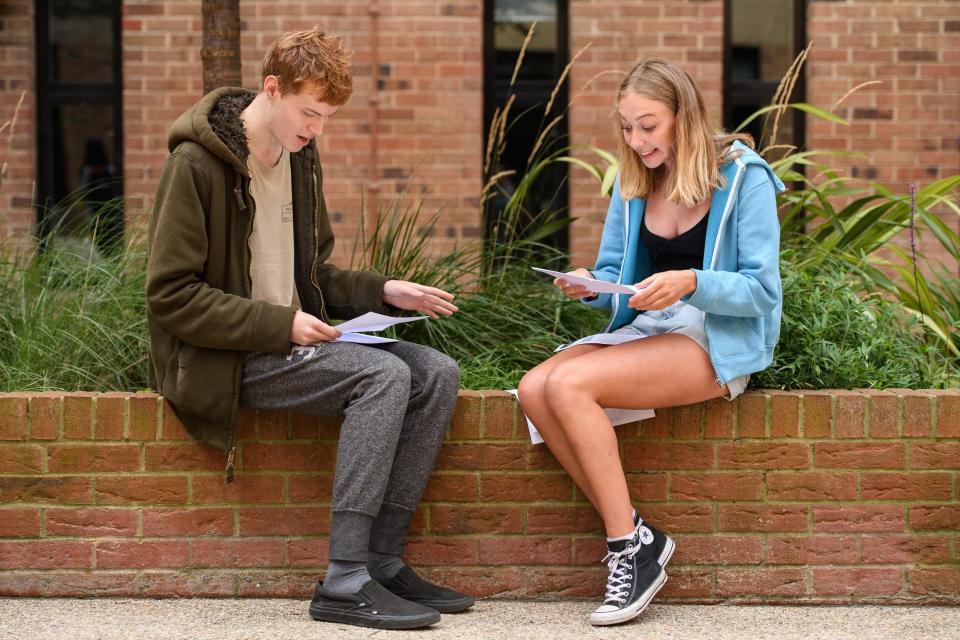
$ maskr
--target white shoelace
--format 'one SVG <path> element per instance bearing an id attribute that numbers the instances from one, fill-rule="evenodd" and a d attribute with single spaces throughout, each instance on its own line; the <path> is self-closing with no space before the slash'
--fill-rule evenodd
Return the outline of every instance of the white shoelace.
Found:
<path id="1" fill-rule="evenodd" d="M 608 578 L 604 600 L 604 604 L 615 602 L 621 604 L 625 602 L 634 576 L 628 572 L 630 564 L 625 561 L 631 559 L 642 549 L 642 543 L 639 543 L 620 552 L 608 552 L 603 560 L 607 565 L 610 572 Z"/>

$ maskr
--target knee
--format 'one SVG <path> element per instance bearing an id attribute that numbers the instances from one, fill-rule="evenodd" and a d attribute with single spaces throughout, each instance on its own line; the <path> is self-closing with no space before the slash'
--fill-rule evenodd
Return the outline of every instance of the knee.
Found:
<path id="1" fill-rule="evenodd" d="M 398 358 L 390 358 L 370 369 L 369 372 L 371 379 L 378 381 L 382 386 L 391 387 L 395 387 L 405 393 L 409 394 L 411 379 L 411 371 L 408 365 L 402 360 Z"/>
<path id="2" fill-rule="evenodd" d="M 460 372 L 460 368 L 458 363 L 452 358 L 445 354 L 431 349 L 430 359 L 427 367 L 428 375 L 427 384 L 434 389 L 443 389 L 455 394 L 459 390 Z"/>
<path id="3" fill-rule="evenodd" d="M 585 391 L 585 385 L 581 373 L 578 368 L 567 363 L 562 363 L 552 369 L 546 377 L 543 385 L 545 397 L 552 403 L 559 403 L 566 399 L 580 395 Z"/>
<path id="4" fill-rule="evenodd" d="M 541 404 L 544 400 L 544 384 L 546 376 L 541 372 L 535 369 L 526 373 L 520 381 L 517 391 L 519 404 L 525 413 L 535 404 Z"/>
<path id="5" fill-rule="evenodd" d="M 437 378 L 450 384 L 455 388 L 459 388 L 460 374 L 460 367 L 456 360 L 445 354 L 438 352 L 438 357 L 436 363 Z"/>

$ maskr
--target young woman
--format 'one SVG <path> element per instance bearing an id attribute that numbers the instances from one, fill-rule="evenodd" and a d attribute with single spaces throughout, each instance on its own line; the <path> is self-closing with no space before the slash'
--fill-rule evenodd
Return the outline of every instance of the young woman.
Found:
<path id="1" fill-rule="evenodd" d="M 661 408 L 699 402 L 723 396 L 731 400 L 744 391 L 749 375 L 770 365 L 779 333 L 782 297 L 778 266 L 779 234 L 775 193 L 785 187 L 753 149 L 750 137 L 718 134 L 709 127 L 703 99 L 691 77 L 678 65 L 659 59 L 646 59 L 633 68 L 619 87 L 616 118 L 623 132 L 618 146 L 621 168 L 609 206 L 595 270 L 577 269 L 573 274 L 637 287 L 636 295 L 593 294 L 560 278 L 554 282 L 568 296 L 611 311 L 607 332 L 633 334 L 643 338 L 613 346 L 579 345 L 567 348 L 527 373 L 519 385 L 519 403 L 550 449 L 600 514 L 607 533 L 609 575 L 603 604 L 590 615 L 591 624 L 606 625 L 627 621 L 639 615 L 667 580 L 664 569 L 675 548 L 673 540 L 642 520 L 632 506 L 613 428 L 602 408 Z"/>

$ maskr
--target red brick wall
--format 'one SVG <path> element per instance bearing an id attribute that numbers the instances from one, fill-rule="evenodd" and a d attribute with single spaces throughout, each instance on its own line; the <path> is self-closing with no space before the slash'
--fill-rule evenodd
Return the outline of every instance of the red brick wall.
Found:
<path id="1" fill-rule="evenodd" d="M 127 215 L 131 222 L 145 224 L 162 164 L 167 155 L 166 133 L 175 118 L 200 97 L 202 86 L 200 51 L 201 15 L 198 0 L 126 0 L 123 5 L 122 40 L 123 68 L 124 188 L 127 201 Z"/>
<path id="2" fill-rule="evenodd" d="M 482 146 L 482 19 L 479 2 L 402 0 L 350 3 L 302 0 L 282 3 L 242 2 L 244 83 L 254 87 L 263 47 L 280 32 L 318 22 L 343 35 L 356 54 L 356 94 L 333 122 L 321 144 L 326 170 L 326 190 L 344 260 L 358 223 L 361 194 L 388 204 L 416 166 L 412 192 L 425 198 L 426 214 L 443 209 L 437 240 L 475 238 L 481 223 L 476 198 L 479 190 Z M 808 71 L 808 100 L 828 107 L 854 85 L 872 78 L 884 81 L 850 96 L 839 111 L 854 123 L 848 129 L 810 119 L 808 147 L 865 151 L 865 158 L 831 160 L 838 168 L 903 189 L 911 179 L 922 184 L 960 171 L 960 20 L 954 3 L 935 0 L 810 0 L 808 32 L 815 44 Z M 125 178 L 132 219 L 142 221 L 150 206 L 159 168 L 166 154 L 164 133 L 173 119 L 201 95 L 199 0 L 124 0 L 123 11 Z M 660 55 L 682 62 L 699 82 L 718 123 L 722 97 L 722 0 L 628 3 L 605 0 L 570 0 L 571 52 L 592 44 L 571 72 L 571 94 L 577 94 L 596 73 L 617 69 L 624 71 L 643 55 Z M 10 154 L 8 175 L 0 192 L 0 237 L 28 229 L 35 215 L 29 205 L 35 178 L 32 2 L 6 2 L 0 22 L 0 59 L 7 68 L 0 90 L 0 124 L 8 118 L 22 88 L 28 91 Z M 615 149 L 610 117 L 617 78 L 609 74 L 588 85 L 570 110 L 571 142 Z M 572 214 L 581 218 L 572 229 L 573 263 L 586 265 L 594 259 L 606 206 L 595 181 L 576 168 L 572 171 Z M 382 81 L 378 104 L 377 176 L 371 175 L 371 6 L 378 7 L 378 42 Z M 930 238 L 923 246 L 941 257 Z"/>
<path id="3" fill-rule="evenodd" d="M 658 413 L 656 419 L 617 428 L 632 496 L 641 514 L 672 535 L 678 546 L 661 599 L 672 602 L 753 602 L 960 603 L 960 503 L 957 462 L 960 457 L 960 391 L 876 391 L 749 392 L 733 404 L 722 400 Z M 325 563 L 337 422 L 275 413 L 244 414 L 235 483 L 223 485 L 223 456 L 192 441 L 160 397 L 150 394 L 0 394 L 0 596 L 306 596 Z M 415 523 L 407 558 L 437 578 L 480 596 L 597 597 L 605 577 L 600 521 L 544 446 L 531 446 L 512 399 L 499 392 L 462 392 L 453 424 Z"/>
<path id="4" fill-rule="evenodd" d="M 925 186 L 941 178 L 960 173 L 960 9 L 956 2 L 931 0 L 895 0 L 887 3 L 868 0 L 815 1 L 810 2 L 808 29 L 813 46 L 808 67 L 808 101 L 829 108 L 849 90 L 864 81 L 879 80 L 882 84 L 864 87 L 845 100 L 836 111 L 852 123 L 847 127 L 808 117 L 807 144 L 809 148 L 859 151 L 860 157 L 829 159 L 830 164 L 848 175 L 887 185 L 904 194 L 910 181 Z M 930 236 L 920 247 L 958 272 L 959 267 Z M 960 220 L 946 209 L 942 215 L 960 232 Z"/>
<path id="5" fill-rule="evenodd" d="M 482 16 L 478 3 L 462 0 L 439 3 L 426 0 L 395 0 L 377 3 L 314 0 L 282 3 L 241 2 L 243 73 L 245 87 L 257 88 L 260 64 L 267 45 L 282 32 L 321 23 L 329 32 L 341 35 L 354 53 L 355 93 L 329 125 L 319 142 L 325 173 L 325 192 L 340 250 L 336 257 L 345 262 L 358 225 L 362 194 L 369 208 L 372 197 L 387 207 L 415 172 L 409 203 L 423 198 L 425 217 L 443 209 L 443 219 L 437 230 L 437 242 L 477 237 L 481 225 L 477 199 L 481 184 L 482 138 Z M 127 143 L 125 158 L 126 191 L 139 205 L 134 211 L 150 210 L 156 178 L 166 154 L 165 131 L 176 117 L 200 97 L 200 9 L 198 0 L 127 0 L 124 4 L 124 108 Z M 381 81 L 376 111 L 378 176 L 371 175 L 371 31 L 373 23 L 369 5 L 378 5 L 378 57 Z"/>
<path id="6" fill-rule="evenodd" d="M 0 240 L 29 230 L 36 219 L 31 203 L 34 183 L 36 179 L 34 88 L 35 83 L 33 2 L 26 0 L 10 0 L 0 5 L 0 126 L 12 121 L 17 104 L 25 92 L 12 133 L 10 125 L 0 133 L 0 163 L 6 162 L 6 174 L 0 178 Z"/>

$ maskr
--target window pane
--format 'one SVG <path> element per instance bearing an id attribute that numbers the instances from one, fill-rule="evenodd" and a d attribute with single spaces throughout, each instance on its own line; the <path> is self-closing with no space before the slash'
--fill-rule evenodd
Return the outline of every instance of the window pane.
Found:
<path id="1" fill-rule="evenodd" d="M 109 204 L 111 200 L 121 195 L 121 180 L 115 168 L 113 154 L 115 136 L 112 126 L 114 109 L 111 104 L 71 103 L 54 108 L 52 113 L 53 133 L 57 151 L 51 157 L 54 185 L 52 207 L 44 223 L 48 230 L 59 228 L 67 230 L 97 226 L 97 245 L 102 250 L 107 250 L 123 236 L 123 212 L 118 203 Z"/>
<path id="2" fill-rule="evenodd" d="M 536 20 L 537 24 L 533 37 L 527 46 L 519 78 L 554 79 L 556 74 L 557 32 L 557 0 L 495 0 L 494 9 L 494 47 L 496 51 L 497 67 L 497 76 L 509 78 L 512 76 L 517 53 L 521 47 L 531 24 Z"/>
<path id="3" fill-rule="evenodd" d="M 509 125 L 505 130 L 505 147 L 497 152 L 489 174 L 513 171 L 516 175 L 500 180 L 499 187 L 503 192 L 488 200 L 485 209 L 485 237 L 506 240 L 509 236 L 526 237 L 540 227 L 550 215 L 565 215 L 568 199 L 566 187 L 566 166 L 556 163 L 546 168 L 523 195 L 523 202 L 509 224 L 502 224 L 505 208 L 527 166 L 528 160 L 545 125 L 544 110 L 566 61 L 566 34 L 559 31 L 566 28 L 566 0 L 487 0 L 484 13 L 493 23 L 486 25 L 485 33 L 492 39 L 484 43 L 493 68 L 486 68 L 485 100 L 486 120 L 488 124 L 495 109 L 500 108 L 513 96 Z M 565 139 L 567 128 L 564 120 L 541 141 L 538 150 L 553 149 Z M 515 85 L 510 85 L 520 50 L 530 27 L 535 21 L 536 26 L 533 36 L 527 44 Z M 567 230 L 563 228 L 539 241 L 558 248 L 567 246 Z M 558 113 L 566 99 L 566 87 L 557 92 L 553 114 Z"/>
<path id="4" fill-rule="evenodd" d="M 111 0 L 52 0 L 50 7 L 49 19 L 50 65 L 50 80 L 69 82 L 104 82 L 109 83 L 113 81 L 113 9 Z"/>
<path id="5" fill-rule="evenodd" d="M 79 189 L 89 187 L 104 178 L 113 176 L 113 162 L 112 153 L 114 148 L 113 115 L 113 106 L 109 104 L 76 103 L 63 105 L 54 109 L 55 128 L 58 152 L 53 155 L 55 171 L 63 190 L 57 195 L 62 197 Z"/>
<path id="6" fill-rule="evenodd" d="M 121 179 L 115 166 L 113 156 L 115 133 L 112 126 L 114 111 L 113 105 L 108 103 L 77 103 L 61 104 L 52 110 L 53 136 L 56 152 L 51 155 L 53 174 L 53 200 L 42 224 L 47 231 L 69 232 L 80 228 L 96 236 L 96 246 L 102 253 L 110 253 L 122 246 L 123 232 L 123 209 L 118 197 L 122 195 Z"/>
<path id="7" fill-rule="evenodd" d="M 732 79 L 737 80 L 757 80 L 778 82 L 789 67 L 795 56 L 793 13 L 794 0 L 729 0 L 731 4 L 731 47 Z"/>

